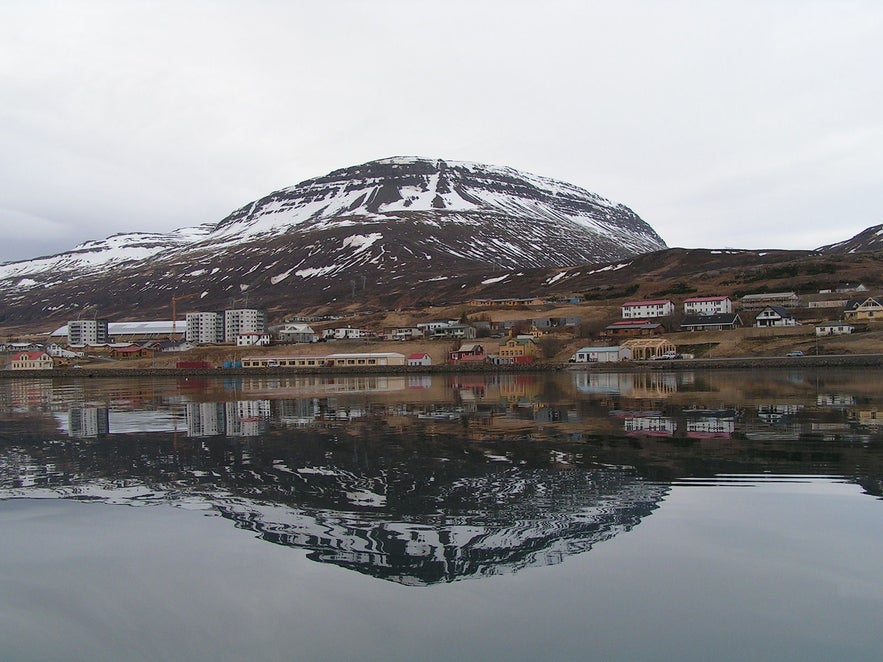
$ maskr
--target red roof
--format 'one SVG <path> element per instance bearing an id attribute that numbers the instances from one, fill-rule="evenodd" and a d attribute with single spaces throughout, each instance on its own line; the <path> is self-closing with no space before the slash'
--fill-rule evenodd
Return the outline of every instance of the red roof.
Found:
<path id="1" fill-rule="evenodd" d="M 672 304 L 671 300 L 657 300 L 637 301 L 627 302 L 621 305 L 624 307 L 629 306 L 638 306 L 657 305 Z"/>
<path id="2" fill-rule="evenodd" d="M 429 355 L 425 353 L 414 353 L 407 356 L 407 360 L 422 359 L 427 358 Z"/>
<path id="3" fill-rule="evenodd" d="M 44 356 L 48 356 L 42 351 L 28 351 L 26 352 L 22 352 L 17 355 L 16 356 L 15 360 L 24 360 L 25 356 L 29 360 L 33 361 L 41 359 Z"/>

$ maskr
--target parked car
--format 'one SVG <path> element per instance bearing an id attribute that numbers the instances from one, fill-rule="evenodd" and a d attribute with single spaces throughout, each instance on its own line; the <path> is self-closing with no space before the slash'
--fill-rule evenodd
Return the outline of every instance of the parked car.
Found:
<path id="1" fill-rule="evenodd" d="M 677 352 L 672 351 L 668 351 L 660 355 L 654 357 L 655 360 L 673 360 L 679 358 Z"/>
<path id="2" fill-rule="evenodd" d="M 799 350 L 794 350 L 796 351 L 787 352 L 786 357 L 801 357 L 805 356 L 804 352 Z"/>

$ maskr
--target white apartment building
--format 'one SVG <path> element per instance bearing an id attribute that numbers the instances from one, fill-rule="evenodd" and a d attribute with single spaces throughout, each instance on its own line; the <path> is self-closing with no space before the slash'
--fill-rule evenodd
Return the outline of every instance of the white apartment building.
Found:
<path id="1" fill-rule="evenodd" d="M 102 344 L 110 342 L 110 338 L 108 332 L 108 321 L 105 319 L 89 319 L 85 320 L 73 320 L 68 322 L 68 345 L 77 345 L 75 346 Z"/>
<path id="2" fill-rule="evenodd" d="M 186 327 L 185 338 L 187 342 L 198 344 L 209 344 L 224 342 L 224 331 L 225 325 L 224 314 L 220 312 L 191 312 L 186 314 Z"/>
<path id="3" fill-rule="evenodd" d="M 359 339 L 363 339 L 370 336 L 370 332 L 368 330 L 345 327 L 333 329 L 331 337 L 336 340 Z"/>
<path id="4" fill-rule="evenodd" d="M 238 335 L 245 333 L 267 333 L 267 318 L 265 310 L 255 309 L 229 309 L 224 311 L 224 338 L 226 342 L 236 342 Z"/>
<path id="5" fill-rule="evenodd" d="M 722 314 L 732 314 L 733 311 L 731 298 L 724 296 L 709 296 L 707 297 L 697 297 L 689 298 L 684 301 L 684 313 L 687 315 L 700 315 L 704 316 Z"/>
<path id="6" fill-rule="evenodd" d="M 675 310 L 675 306 L 671 300 L 650 300 L 646 301 L 636 301 L 624 303 L 621 308 L 622 314 L 622 319 L 643 319 L 661 317 L 672 315 Z"/>

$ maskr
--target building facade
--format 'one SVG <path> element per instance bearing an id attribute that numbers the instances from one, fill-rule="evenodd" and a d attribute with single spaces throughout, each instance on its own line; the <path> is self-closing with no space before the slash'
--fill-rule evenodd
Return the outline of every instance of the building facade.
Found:
<path id="1" fill-rule="evenodd" d="M 298 323 L 292 323 L 284 325 L 278 329 L 277 334 L 280 342 L 291 343 L 311 343 L 316 341 L 316 334 L 312 327 L 306 324 Z"/>
<path id="2" fill-rule="evenodd" d="M 262 334 L 267 332 L 267 318 L 266 311 L 258 309 L 229 309 L 224 311 L 224 338 L 225 342 L 236 342 L 237 336 L 243 333 L 258 333 Z"/>
<path id="3" fill-rule="evenodd" d="M 599 346 L 595 347 L 584 347 L 579 349 L 571 358 L 571 362 L 578 363 L 597 363 L 616 362 L 626 360 L 630 360 L 632 356 L 631 350 L 626 347 L 616 346 Z"/>
<path id="4" fill-rule="evenodd" d="M 621 308 L 622 314 L 622 319 L 652 318 L 668 316 L 674 313 L 675 307 L 672 301 L 668 300 L 650 300 L 646 301 L 634 301 L 624 303 Z"/>
<path id="5" fill-rule="evenodd" d="M 43 351 L 27 351 L 18 353 L 13 356 L 10 366 L 11 370 L 48 370 L 54 367 L 53 358 Z"/>
<path id="6" fill-rule="evenodd" d="M 86 320 L 73 320 L 68 322 L 68 344 L 77 346 L 101 344 L 110 342 L 107 319 L 88 319 Z"/>
<path id="7" fill-rule="evenodd" d="M 224 314 L 219 312 L 191 312 L 186 314 L 186 325 L 185 338 L 187 342 L 198 344 L 211 344 L 224 342 L 225 336 L 225 323 Z"/>
<path id="8" fill-rule="evenodd" d="M 695 297 L 689 298 L 684 301 L 684 313 L 687 315 L 708 315 L 731 314 L 733 311 L 731 299 L 727 296 L 709 296 L 707 297 Z"/>
<path id="9" fill-rule="evenodd" d="M 772 305 L 766 307 L 759 313 L 755 319 L 754 327 L 782 327 L 797 326 L 798 322 L 788 310 L 780 306 Z"/>

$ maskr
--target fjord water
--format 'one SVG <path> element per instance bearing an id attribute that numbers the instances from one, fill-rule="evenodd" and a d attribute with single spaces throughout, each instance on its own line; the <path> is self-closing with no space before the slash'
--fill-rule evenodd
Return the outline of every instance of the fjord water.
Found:
<path id="1" fill-rule="evenodd" d="M 791 371 L 508 374 L 153 380 L 0 380 L 0 651 L 4 660 L 85 659 L 624 659 L 877 659 L 883 639 L 883 433 L 877 423 L 883 403 L 878 371 Z"/>

